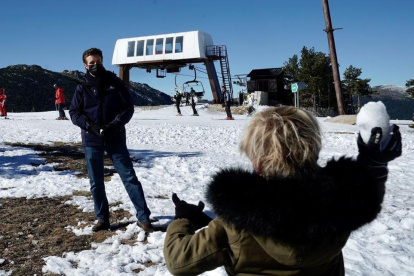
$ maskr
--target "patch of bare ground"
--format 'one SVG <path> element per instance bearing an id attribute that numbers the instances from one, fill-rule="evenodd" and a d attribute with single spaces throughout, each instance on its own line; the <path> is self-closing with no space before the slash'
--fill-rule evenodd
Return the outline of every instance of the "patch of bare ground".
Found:
<path id="1" fill-rule="evenodd" d="M 12 275 L 22 276 L 33 275 L 42 275 L 42 268 L 45 264 L 44 258 L 50 256 L 62 256 L 64 252 L 78 252 L 90 249 L 92 241 L 98 243 L 115 234 L 115 231 L 102 231 L 88 235 L 77 236 L 71 231 L 64 229 L 68 226 L 82 228 L 93 225 L 96 219 L 95 214 L 84 212 L 76 206 L 64 204 L 64 202 L 70 200 L 71 196 L 63 197 L 29 199 L 23 198 L 0 198 L 0 259 L 6 260 L 0 264 L 0 270 L 13 271 Z M 15 147 L 27 147 L 34 148 L 40 156 L 45 157 L 45 163 L 54 163 L 54 169 L 60 171 L 67 170 L 78 172 L 78 178 L 88 178 L 84 156 L 80 143 L 55 143 L 51 145 L 37 144 L 6 143 Z M 116 222 L 132 215 L 127 211 L 119 209 L 111 212 L 111 221 Z M 73 195 L 91 197 L 90 191 L 74 191 Z M 112 230 L 121 229 L 125 230 L 128 223 L 119 223 Z M 114 172 L 114 170 L 105 169 L 107 182 Z M 124 241 L 123 243 L 132 245 L 136 243 L 136 238 Z M 112 166 L 111 160 L 105 157 L 105 166 Z M 122 203 L 117 202 L 110 205 L 112 207 Z M 156 264 L 143 264 L 149 266 Z M 31 164 L 35 166 L 39 164 Z"/>
<path id="2" fill-rule="evenodd" d="M 150 267 L 158 264 L 153 262 L 149 262 L 144 264 L 142 264 L 146 267 Z M 144 270 L 142 269 L 136 269 L 132 271 L 135 273 L 139 273 Z"/>
<path id="3" fill-rule="evenodd" d="M 166 105 L 152 106 L 148 105 L 150 106 L 139 106 L 137 107 L 143 110 L 158 110 L 169 106 L 171 105 Z"/>
<path id="4" fill-rule="evenodd" d="M 68 226 L 83 227 L 78 225 L 79 222 L 86 222 L 86 225 L 92 225 L 96 219 L 94 213 L 86 213 L 75 206 L 63 204 L 71 197 L 58 197 L 54 198 L 40 198 L 36 199 L 16 198 L 1 198 L 0 201 L 0 258 L 7 260 L 0 265 L 0 269 L 7 271 L 13 270 L 13 275 L 42 275 L 42 268 L 45 264 L 43 258 L 50 256 L 61 256 L 65 252 L 78 252 L 84 250 L 91 249 L 91 242 L 101 242 L 116 233 L 109 231 L 102 231 L 89 235 L 77 236 L 71 231 L 64 229 Z M 131 216 L 127 211 L 119 210 L 115 212 L 111 212 L 111 220 L 115 221 Z"/>
<path id="5" fill-rule="evenodd" d="M 155 196 L 146 196 L 149 198 L 164 199 L 169 199 L 167 200 L 171 199 L 171 198 L 165 195 L 157 195 Z"/>
<path id="6" fill-rule="evenodd" d="M 247 115 L 248 113 L 248 107 L 246 106 L 231 106 L 231 112 L 232 114 L 241 115 Z M 210 104 L 209 106 L 208 104 L 208 109 L 225 113 L 225 108 L 220 104 Z"/>
<path id="7" fill-rule="evenodd" d="M 4 143 L 7 145 L 15 147 L 21 147 L 32 148 L 36 151 L 40 153 L 37 154 L 45 159 L 45 164 L 49 164 L 54 163 L 55 165 L 53 167 L 55 171 L 68 171 L 66 170 L 77 172 L 76 176 L 79 178 L 88 178 L 88 174 L 84 154 L 81 143 L 59 142 L 55 142 L 52 144 L 40 144 L 30 143 L 26 144 L 22 143 Z M 109 157 L 105 154 L 104 161 L 104 165 L 105 181 L 110 181 L 111 177 L 117 171 L 108 167 L 113 165 L 113 164 Z M 38 164 L 32 164 L 32 166 L 38 166 Z"/>

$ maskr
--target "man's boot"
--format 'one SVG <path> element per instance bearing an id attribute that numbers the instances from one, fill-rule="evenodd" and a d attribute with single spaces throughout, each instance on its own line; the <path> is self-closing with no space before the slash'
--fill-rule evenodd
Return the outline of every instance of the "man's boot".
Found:
<path id="1" fill-rule="evenodd" d="M 151 223 L 150 221 L 143 222 L 139 222 L 138 220 L 137 225 L 141 228 L 145 231 L 145 232 L 150 233 L 154 232 L 154 228 Z"/>
<path id="2" fill-rule="evenodd" d="M 110 228 L 110 224 L 109 220 L 99 220 L 97 224 L 92 227 L 92 231 L 95 232 L 97 232 L 103 230 L 108 230 Z"/>

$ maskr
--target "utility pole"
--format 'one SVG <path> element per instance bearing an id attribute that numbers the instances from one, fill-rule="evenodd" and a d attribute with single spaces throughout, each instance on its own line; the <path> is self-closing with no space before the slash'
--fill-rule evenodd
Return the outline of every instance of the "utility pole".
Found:
<path id="1" fill-rule="evenodd" d="M 345 114 L 343 105 L 343 101 L 341 85 L 337 57 L 334 38 L 333 32 L 338 29 L 343 29 L 341 28 L 332 29 L 332 25 L 331 20 L 328 0 L 322 0 L 326 29 L 323 30 L 327 33 L 331 61 L 334 81 L 337 101 L 339 115 L 343 115 Z"/>

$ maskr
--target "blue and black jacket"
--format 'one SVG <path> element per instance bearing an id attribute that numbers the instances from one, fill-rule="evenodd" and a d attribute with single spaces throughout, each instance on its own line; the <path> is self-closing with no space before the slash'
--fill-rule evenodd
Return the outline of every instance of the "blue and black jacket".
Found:
<path id="1" fill-rule="evenodd" d="M 126 143 L 125 125 L 129 122 L 133 115 L 134 109 L 128 89 L 123 81 L 112 72 L 106 71 L 104 75 L 100 78 L 92 77 L 88 72 L 85 76 L 85 82 L 78 84 L 75 91 L 70 107 L 69 113 L 73 123 L 81 128 L 82 142 L 82 146 L 102 146 L 105 144 L 113 144 Z M 102 127 L 111 123 L 115 125 L 115 131 L 118 132 L 111 141 L 105 141 L 100 137 L 94 135 L 88 131 L 90 125 L 94 124 Z"/>

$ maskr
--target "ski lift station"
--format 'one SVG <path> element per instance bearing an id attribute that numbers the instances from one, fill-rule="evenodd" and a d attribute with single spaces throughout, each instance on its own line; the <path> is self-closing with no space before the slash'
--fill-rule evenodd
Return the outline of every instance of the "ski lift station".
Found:
<path id="1" fill-rule="evenodd" d="M 130 75 L 129 74 L 131 68 L 135 67 L 145 69 L 150 73 L 152 69 L 156 71 L 156 77 L 161 78 L 165 77 L 167 73 L 179 73 L 181 68 L 189 66 L 195 73 L 194 63 L 202 63 L 205 65 L 209 80 L 214 101 L 218 103 L 222 100 L 221 86 L 224 86 L 233 95 L 233 91 L 228 56 L 226 46 L 222 45 L 214 45 L 212 38 L 209 34 L 199 31 L 191 31 L 187 32 L 165 34 L 137 37 L 118 39 L 115 45 L 112 61 L 112 64 L 119 66 L 119 77 L 129 86 Z M 221 85 L 214 65 L 214 61 L 219 61 L 221 72 Z"/>

